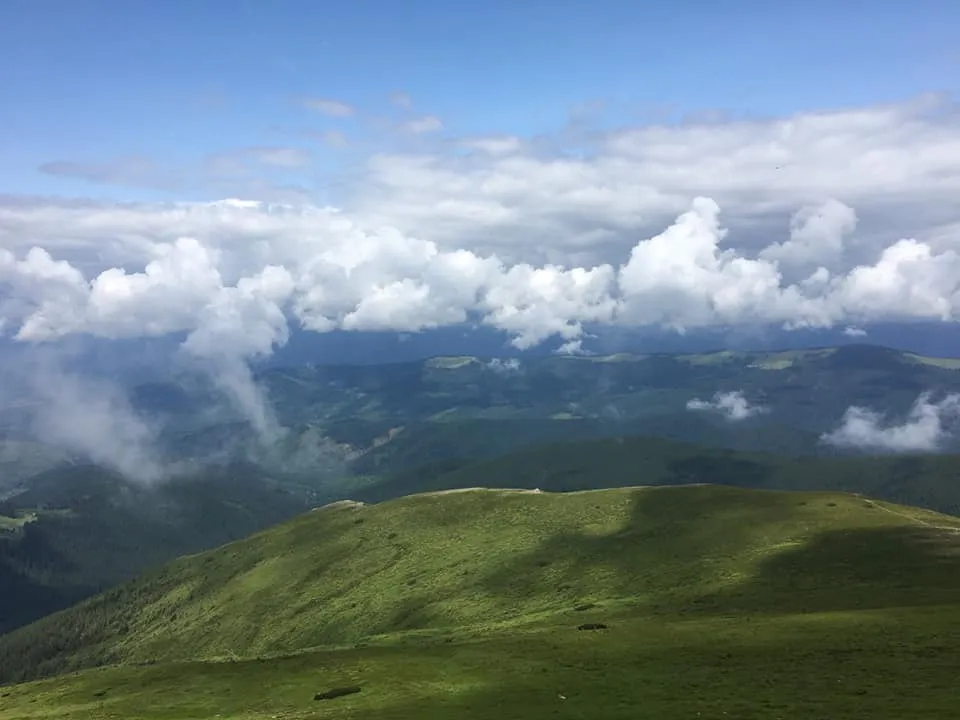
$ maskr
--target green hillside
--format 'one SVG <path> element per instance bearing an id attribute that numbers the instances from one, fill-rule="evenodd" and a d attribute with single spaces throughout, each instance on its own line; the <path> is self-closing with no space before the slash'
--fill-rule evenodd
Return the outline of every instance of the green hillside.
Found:
<path id="1" fill-rule="evenodd" d="M 0 674 L 8 682 L 112 662 L 124 667 L 12 688 L 0 695 L 1 717 L 263 717 L 478 718 L 509 710 L 509 717 L 633 718 L 641 701 L 655 717 L 688 717 L 699 708 L 706 717 L 786 717 L 847 717 L 946 717 L 960 635 L 960 519 L 838 493 L 789 493 L 710 486 L 635 488 L 564 494 L 488 490 L 418 495 L 373 505 L 337 503 L 211 552 L 187 557 L 0 639 Z M 344 683 L 365 686 L 364 692 L 318 708 L 312 692 Z M 582 623 L 603 623 L 608 629 L 577 631 Z"/>
<path id="2" fill-rule="evenodd" d="M 321 502 L 349 497 L 373 503 L 419 492 L 478 486 L 509 487 L 563 491 L 627 486 L 708 483 L 769 489 L 838 490 L 861 493 L 871 497 L 960 515 L 960 455 L 790 458 L 771 454 L 742 453 L 645 437 L 600 439 L 535 445 L 497 458 L 454 458 L 466 427 L 455 427 L 450 434 L 439 430 L 415 434 L 407 446 L 407 459 L 434 454 L 448 459 L 411 470 L 381 476 L 347 477 L 317 485 L 318 490 L 265 481 L 254 467 L 237 466 L 149 489 L 130 485 L 96 468 L 72 467 L 36 477 L 30 489 L 0 504 L 0 634 L 67 606 L 180 555 L 208 549 L 294 516 L 309 506 L 308 498 Z M 542 427 L 508 433 L 504 427 L 488 428 L 475 421 L 468 448 L 481 452 L 511 436 L 528 442 Z"/>
<path id="3" fill-rule="evenodd" d="M 778 490 L 834 490 L 859 493 L 876 498 L 960 516 L 960 455 L 872 456 L 846 457 L 792 457 L 767 453 L 747 453 L 647 437 L 620 437 L 539 444 L 491 459 L 451 459 L 388 475 L 356 489 L 352 497 L 370 503 L 414 493 L 480 486 L 569 491 L 638 485 L 666 485 L 705 483 Z"/>

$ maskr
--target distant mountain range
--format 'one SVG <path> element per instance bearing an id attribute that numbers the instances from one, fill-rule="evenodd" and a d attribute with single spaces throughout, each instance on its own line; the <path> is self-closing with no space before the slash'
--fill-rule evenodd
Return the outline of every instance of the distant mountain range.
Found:
<path id="1" fill-rule="evenodd" d="M 289 429 L 282 456 L 295 461 L 299 453 L 311 451 L 309 433 L 342 445 L 337 462 L 353 462 L 358 454 L 391 452 L 385 447 L 421 442 L 409 435 L 435 434 L 435 427 L 468 420 L 528 421 L 540 428 L 519 434 L 535 441 L 556 438 L 651 433 L 674 439 L 738 448 L 816 454 L 857 451 L 856 445 L 829 446 L 820 437 L 837 429 L 851 407 L 861 407 L 891 424 L 906 422 L 919 397 L 926 395 L 934 402 L 960 390 L 960 360 L 928 357 L 872 345 L 851 345 L 832 348 L 762 352 L 723 351 L 703 354 L 625 354 L 597 357 L 484 358 L 473 356 L 452 356 L 368 366 L 312 365 L 264 370 L 258 377 L 279 423 Z M 232 447 L 247 451 L 256 445 L 250 433 L 238 432 L 243 419 L 231 412 L 213 390 L 187 391 L 172 382 L 137 385 L 132 392 L 135 409 L 163 421 L 168 452 L 198 456 L 215 451 L 229 456 Z M 444 430 L 454 456 L 473 452 L 474 439 Z M 960 440 L 945 432 L 925 450 L 960 450 Z M 197 424 L 214 407 L 225 408 L 217 424 Z M 486 454 L 516 447 L 517 437 L 510 435 L 502 447 L 491 445 Z M 420 454 L 405 464 L 421 464 L 438 458 Z M 735 399 L 739 409 L 723 406 L 723 393 Z M 331 459 L 338 453 L 325 445 L 323 455 Z M 870 452 L 883 451 L 882 445 L 865 447 Z M 258 462 L 248 454 L 242 459 Z"/>

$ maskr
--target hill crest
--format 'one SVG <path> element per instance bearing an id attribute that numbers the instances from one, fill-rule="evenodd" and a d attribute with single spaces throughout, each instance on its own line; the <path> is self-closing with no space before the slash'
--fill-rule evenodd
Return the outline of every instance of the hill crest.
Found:
<path id="1" fill-rule="evenodd" d="M 288 654 L 323 646 L 392 641 L 409 636 L 438 638 L 487 631 L 505 632 L 543 622 L 583 622 L 578 607 L 594 607 L 602 618 L 626 612 L 654 615 L 816 612 L 960 602 L 960 519 L 841 493 L 747 490 L 713 485 L 678 487 L 636 487 L 575 493 L 525 492 L 485 489 L 454 493 L 414 495 L 372 505 L 339 504 L 329 512 L 312 512 L 213 551 L 187 557 L 0 639 L 0 677 L 7 682 L 105 664 Z"/>

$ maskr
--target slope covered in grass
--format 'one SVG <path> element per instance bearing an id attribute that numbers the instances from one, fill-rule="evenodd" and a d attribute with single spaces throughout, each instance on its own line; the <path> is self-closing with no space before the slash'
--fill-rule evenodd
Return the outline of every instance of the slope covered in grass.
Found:
<path id="1" fill-rule="evenodd" d="M 609 631 L 577 632 L 573 621 L 506 632 L 488 632 L 475 637 L 455 637 L 453 642 L 417 641 L 313 652 L 266 660 L 176 663 L 101 669 L 0 690 L 0 716 L 7 720 L 318 720 L 325 717 L 340 720 L 633 720 L 638 718 L 720 720 L 954 720 L 956 716 L 956 672 L 960 631 L 956 607 L 926 607 L 921 610 L 899 608 L 870 611 L 734 617 L 706 616 L 688 619 L 601 614 Z M 327 702 L 313 701 L 315 693 L 342 686 L 361 687 L 361 692 Z"/>
<path id="2" fill-rule="evenodd" d="M 848 457 L 793 457 L 764 453 L 749 453 L 677 442 L 654 437 L 617 437 L 588 440 L 549 443 L 523 448 L 496 458 L 471 458 L 447 460 L 385 476 L 357 490 L 352 496 L 367 502 L 376 502 L 407 494 L 479 486 L 501 486 L 558 491 L 582 490 L 637 485 L 664 485 L 711 483 L 752 488 L 795 490 L 832 490 L 861 493 L 870 497 L 960 515 L 960 455 L 874 456 Z"/>
<path id="3" fill-rule="evenodd" d="M 0 639 L 0 671 L 4 680 L 17 680 L 101 664 L 250 657 L 297 652 L 312 647 L 415 639 L 459 641 L 528 628 L 577 624 L 587 618 L 698 618 L 846 612 L 960 604 L 960 519 L 843 494 L 756 491 L 714 486 L 636 488 L 565 494 L 486 490 L 420 495 L 367 506 L 343 503 L 321 509 L 217 550 L 183 559 Z"/>

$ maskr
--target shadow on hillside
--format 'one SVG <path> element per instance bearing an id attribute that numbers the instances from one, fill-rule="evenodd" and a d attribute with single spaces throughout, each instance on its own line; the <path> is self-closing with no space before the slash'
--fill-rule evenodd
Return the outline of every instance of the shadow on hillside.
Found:
<path id="1" fill-rule="evenodd" d="M 756 517 L 761 516 L 769 523 L 783 522 L 790 516 L 791 510 L 777 495 L 762 493 L 753 494 L 749 503 L 744 502 L 745 490 L 720 486 L 705 486 L 692 493 L 689 488 L 665 487 L 638 492 L 627 522 L 614 532 L 601 535 L 562 531 L 552 536 L 535 551 L 511 559 L 485 581 L 486 590 L 500 597 L 522 597 L 550 591 L 551 584 L 557 599 L 574 602 L 610 597 L 635 598 L 655 609 L 662 604 L 664 609 L 671 609 L 677 600 L 698 594 L 704 578 L 710 574 L 714 555 L 728 551 L 732 554 L 745 543 L 756 528 Z M 593 510 L 601 511 L 599 503 Z"/>
<path id="2" fill-rule="evenodd" d="M 764 536 L 764 530 L 790 519 L 794 509 L 781 493 L 757 493 L 713 485 L 691 493 L 688 489 L 665 487 L 638 493 L 628 522 L 614 533 L 594 536 L 566 531 L 554 535 L 533 552 L 514 558 L 485 580 L 486 590 L 501 597 L 515 597 L 553 589 L 557 601 L 588 601 L 609 596 L 635 600 L 650 610 L 681 614 L 786 613 L 928 605 L 960 601 L 960 533 L 930 528 L 895 527 L 826 531 L 802 546 L 787 547 L 751 568 L 744 554 Z M 706 592 L 725 565 L 748 571 L 750 576 L 718 592 Z M 806 504 L 800 494 L 795 502 Z"/>
<path id="3" fill-rule="evenodd" d="M 859 610 L 960 603 L 960 534 L 952 531 L 921 527 L 885 527 L 830 531 L 821 534 L 805 545 L 788 549 L 766 558 L 750 578 L 719 593 L 702 596 L 696 600 L 703 608 L 723 612 L 768 613 L 790 613 Z"/>

